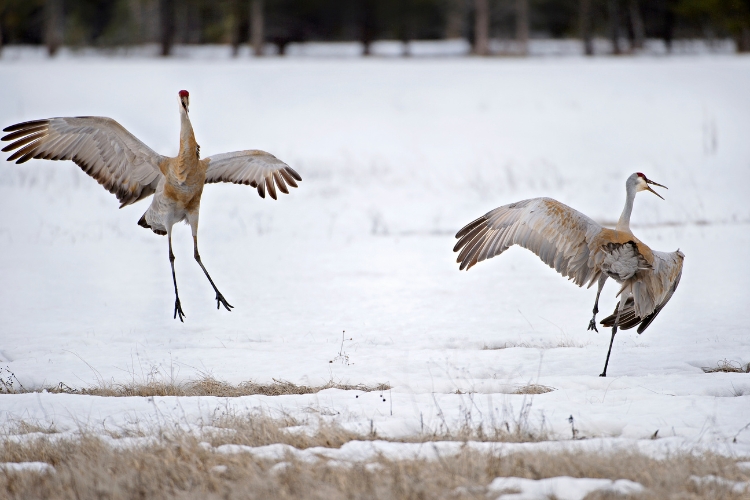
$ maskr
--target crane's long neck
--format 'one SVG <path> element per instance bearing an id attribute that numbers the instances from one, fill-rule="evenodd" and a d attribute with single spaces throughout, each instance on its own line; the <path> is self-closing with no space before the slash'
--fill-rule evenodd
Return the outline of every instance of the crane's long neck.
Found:
<path id="1" fill-rule="evenodd" d="M 180 110 L 181 120 L 180 143 L 180 150 L 179 157 L 190 157 L 196 154 L 196 149 L 197 145 L 191 123 L 187 112 L 183 109 Z"/>
<path id="2" fill-rule="evenodd" d="M 626 187 L 626 200 L 625 205 L 616 227 L 617 231 L 631 232 L 629 224 L 634 202 L 636 191 L 635 186 L 628 183 Z"/>

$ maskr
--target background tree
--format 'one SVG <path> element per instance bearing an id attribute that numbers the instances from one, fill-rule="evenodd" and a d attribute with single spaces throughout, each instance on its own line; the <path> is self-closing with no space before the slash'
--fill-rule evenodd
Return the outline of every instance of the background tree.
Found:
<path id="1" fill-rule="evenodd" d="M 175 15 L 174 0 L 159 0 L 160 39 L 161 47 L 161 55 L 166 56 L 170 55 L 174 41 L 175 23 Z"/>
<path id="2" fill-rule="evenodd" d="M 474 34 L 475 38 L 474 43 L 474 52 L 476 55 L 485 56 L 489 54 L 489 37 L 490 21 L 489 0 L 475 0 L 475 23 Z"/>
<path id="3" fill-rule="evenodd" d="M 264 15 L 264 4 L 263 0 L 251 0 L 251 8 L 250 12 L 251 26 L 251 45 L 255 56 L 262 56 L 265 39 L 264 26 L 265 22 Z"/>
<path id="4" fill-rule="evenodd" d="M 44 32 L 44 39 L 47 50 L 50 57 L 55 55 L 63 42 L 64 30 L 64 25 L 65 19 L 62 0 L 46 0 L 44 10 L 44 19 L 45 23 Z"/>
<path id="5" fill-rule="evenodd" d="M 675 13 L 688 20 L 695 29 L 700 29 L 708 39 L 716 36 L 729 35 L 734 39 L 738 52 L 750 52 L 750 0 L 682 0 L 674 7 Z"/>
<path id="6" fill-rule="evenodd" d="M 529 5 L 528 0 L 516 0 L 516 39 L 519 45 L 521 55 L 527 55 L 528 51 L 529 29 Z"/>
<path id="7" fill-rule="evenodd" d="M 592 56 L 594 53 L 593 49 L 592 30 L 592 17 L 591 0 L 580 0 L 580 31 L 584 46 L 584 51 L 585 55 Z"/>
<path id="8" fill-rule="evenodd" d="M 557 38 L 578 37 L 583 39 L 585 53 L 593 54 L 593 37 L 606 37 L 617 43 L 627 35 L 631 51 L 641 48 L 646 38 L 662 38 L 669 49 L 674 39 L 699 38 L 712 39 L 732 37 L 739 51 L 750 51 L 750 0 L 266 0 L 75 0 L 0 0 L 0 46 L 11 44 L 46 45 L 52 55 L 63 45 L 107 47 L 158 43 L 164 56 L 171 53 L 173 44 L 229 44 L 235 53 L 251 36 L 254 53 L 261 54 L 264 40 L 276 44 L 282 54 L 290 43 L 312 41 L 360 41 L 366 54 L 375 40 L 402 40 L 407 48 L 411 40 L 462 38 L 470 40 L 476 54 L 489 54 L 489 39 L 518 40 L 520 46 L 532 36 Z"/>

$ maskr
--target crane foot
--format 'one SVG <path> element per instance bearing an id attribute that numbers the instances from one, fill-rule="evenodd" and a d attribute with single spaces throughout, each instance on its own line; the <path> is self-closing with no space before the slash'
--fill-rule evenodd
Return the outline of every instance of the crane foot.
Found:
<path id="1" fill-rule="evenodd" d="M 598 376 L 600 377 L 606 377 L 606 372 L 603 372 L 603 373 Z"/>
<path id="2" fill-rule="evenodd" d="M 226 300 L 221 293 L 217 291 L 216 299 L 217 301 L 217 310 L 220 309 L 220 306 L 223 305 L 227 311 L 231 312 L 231 308 L 235 307 L 231 305 L 226 301 Z"/>
<path id="3" fill-rule="evenodd" d="M 185 317 L 185 315 L 183 311 L 182 312 L 181 304 L 179 298 L 177 296 L 175 304 L 174 317 L 172 318 L 176 319 L 179 315 L 180 322 L 184 322 L 183 317 Z"/>
<path id="4" fill-rule="evenodd" d="M 587 330 L 588 331 L 592 330 L 597 332 L 598 334 L 598 328 L 597 330 L 596 324 L 595 317 L 591 319 L 589 324 Z"/>

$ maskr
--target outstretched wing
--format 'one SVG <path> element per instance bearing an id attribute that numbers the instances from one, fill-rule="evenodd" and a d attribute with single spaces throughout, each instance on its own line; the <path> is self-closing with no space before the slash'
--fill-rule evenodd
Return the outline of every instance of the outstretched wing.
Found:
<path id="1" fill-rule="evenodd" d="M 547 198 L 535 198 L 503 206 L 491 211 L 467 225 L 455 235 L 459 239 L 454 248 L 454 252 L 460 251 L 457 259 L 461 270 L 470 268 L 477 263 L 500 254 L 513 245 L 518 245 L 532 251 L 551 267 L 580 286 L 588 282 L 590 286 L 601 274 L 599 265 L 604 256 L 595 240 L 603 228 L 596 222 L 577 211 L 553 199 Z"/>
<path id="2" fill-rule="evenodd" d="M 302 180 L 299 174 L 285 163 L 268 153 L 260 150 L 247 150 L 220 154 L 206 158 L 209 163 L 206 174 L 206 183 L 228 182 L 249 185 L 256 188 L 261 197 L 265 198 L 266 189 L 273 199 L 277 199 L 276 187 L 285 194 L 289 193 L 287 185 L 297 188 L 297 182 Z"/>
<path id="3" fill-rule="evenodd" d="M 113 119 L 102 117 L 60 117 L 19 123 L 5 128 L 3 132 L 11 132 L 3 137 L 2 141 L 15 141 L 1 150 L 5 152 L 16 150 L 7 160 L 22 164 L 30 159 L 72 160 L 116 197 L 121 203 L 121 208 L 153 194 L 161 176 L 159 165 L 165 158 L 155 152 L 139 140 Z"/>
<path id="4" fill-rule="evenodd" d="M 684 258 L 684 254 L 678 250 L 670 253 L 653 251 L 654 256 L 652 269 L 639 270 L 635 276 L 625 283 L 621 292 L 627 296 L 618 321 L 618 328 L 625 330 L 640 325 L 637 331 L 640 335 L 647 328 L 672 297 L 680 282 Z M 601 324 L 606 327 L 614 326 L 617 310 L 613 314 L 602 320 Z"/>

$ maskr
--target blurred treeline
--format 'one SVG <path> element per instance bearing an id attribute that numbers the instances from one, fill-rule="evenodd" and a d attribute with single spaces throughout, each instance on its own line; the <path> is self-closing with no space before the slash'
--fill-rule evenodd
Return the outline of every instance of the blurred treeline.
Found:
<path id="1" fill-rule="evenodd" d="M 288 43 L 312 41 L 361 41 L 366 55 L 372 42 L 378 40 L 466 39 L 473 44 L 476 53 L 488 54 L 488 39 L 517 40 L 523 54 L 528 38 L 583 38 L 587 53 L 592 53 L 591 39 L 603 36 L 611 40 L 615 52 L 639 49 L 646 38 L 662 38 L 669 49 L 672 40 L 683 38 L 733 38 L 739 51 L 750 51 L 750 0 L 0 0 L 0 44 L 45 44 L 52 56 L 61 45 L 76 47 L 112 47 L 159 43 L 165 56 L 169 54 L 173 44 L 230 44 L 236 49 L 243 44 L 250 44 L 259 55 L 266 44 L 274 44 L 282 55 Z"/>

